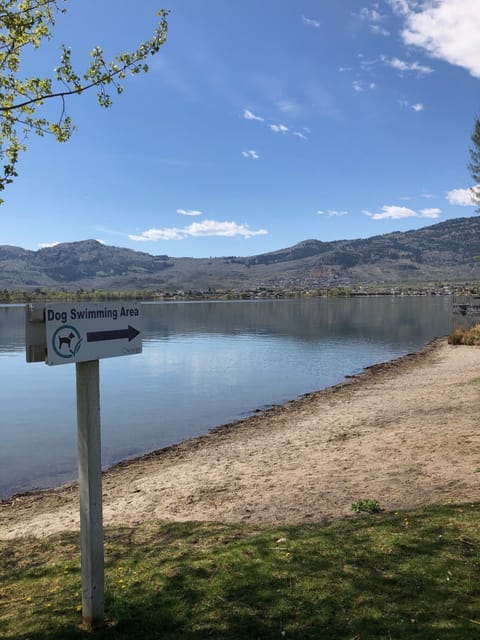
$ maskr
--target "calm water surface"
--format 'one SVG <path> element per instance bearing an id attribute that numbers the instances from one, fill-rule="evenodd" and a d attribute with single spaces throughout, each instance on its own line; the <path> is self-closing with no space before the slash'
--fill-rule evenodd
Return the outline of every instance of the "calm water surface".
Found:
<path id="1" fill-rule="evenodd" d="M 102 453 L 104 466 L 204 433 L 213 427 L 248 415 L 254 411 L 339 382 L 371 364 L 388 360 L 420 348 L 433 338 L 448 333 L 451 326 L 451 299 L 446 297 L 418 298 L 371 298 L 143 304 L 144 328 L 144 352 L 139 355 L 102 360 L 100 366 L 102 418 Z M 24 308 L 17 306 L 0 306 L 0 432 L 0 499 L 21 491 L 55 485 L 76 477 L 76 436 L 75 367 L 71 365 L 48 367 L 42 363 L 26 364 L 24 352 Z"/>

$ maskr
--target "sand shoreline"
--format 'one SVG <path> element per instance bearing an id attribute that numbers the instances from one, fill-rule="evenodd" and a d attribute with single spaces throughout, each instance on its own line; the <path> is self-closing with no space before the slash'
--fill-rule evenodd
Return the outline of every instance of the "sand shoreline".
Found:
<path id="1" fill-rule="evenodd" d="M 134 524 L 151 518 L 162 520 L 212 520 L 232 522 L 244 521 L 286 524 L 323 520 L 350 514 L 352 501 L 368 497 L 376 498 L 385 509 L 399 509 L 441 502 L 478 500 L 480 474 L 474 472 L 480 463 L 480 438 L 476 409 L 480 395 L 480 349 L 476 347 L 453 347 L 440 338 L 426 346 L 422 351 L 371 367 L 339 384 L 272 407 L 241 420 L 214 428 L 206 434 L 115 465 L 104 473 L 104 525 Z M 46 535 L 60 531 L 78 529 L 78 504 L 76 482 L 59 487 L 15 496 L 0 503 L 0 540 L 25 535 Z"/>

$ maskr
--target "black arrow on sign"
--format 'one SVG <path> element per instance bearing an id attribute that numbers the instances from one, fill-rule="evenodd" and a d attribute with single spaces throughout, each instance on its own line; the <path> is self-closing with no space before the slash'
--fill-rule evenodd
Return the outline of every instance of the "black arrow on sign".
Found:
<path id="1" fill-rule="evenodd" d="M 128 329 L 113 330 L 105 331 L 101 331 L 87 332 L 87 342 L 92 342 L 113 340 L 122 339 L 128 339 L 129 342 L 135 338 L 141 332 L 128 324 Z"/>

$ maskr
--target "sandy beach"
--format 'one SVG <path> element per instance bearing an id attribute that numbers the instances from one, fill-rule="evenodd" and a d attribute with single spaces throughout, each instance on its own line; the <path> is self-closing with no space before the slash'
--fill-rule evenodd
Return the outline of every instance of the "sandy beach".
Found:
<path id="1" fill-rule="evenodd" d="M 480 347 L 451 346 L 443 339 L 431 343 L 421 352 L 373 367 L 337 386 L 305 396 L 238 422 L 220 427 L 205 435 L 116 466 L 104 474 L 104 525 L 130 525 L 152 519 L 167 521 L 202 520 L 287 524 L 320 521 L 351 514 L 351 503 L 364 498 L 375 498 L 385 510 L 396 510 L 436 503 L 478 501 L 480 478 L 480 397 Z M 0 539 L 8 539 L 20 536 L 42 536 L 79 527 L 77 485 L 71 484 L 50 490 L 16 497 L 0 502 Z"/>

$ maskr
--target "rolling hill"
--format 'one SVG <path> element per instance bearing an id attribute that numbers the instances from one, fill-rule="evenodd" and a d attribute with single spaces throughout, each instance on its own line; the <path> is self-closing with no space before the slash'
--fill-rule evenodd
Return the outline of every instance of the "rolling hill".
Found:
<path id="1" fill-rule="evenodd" d="M 405 232 L 396 232 L 363 239 L 324 242 L 312 239 L 281 250 L 247 257 L 232 256 L 219 258 L 173 258 L 166 255 L 153 255 L 124 248 L 104 245 L 94 240 L 66 243 L 34 251 L 8 245 L 0 245 L 0 289 L 16 290 L 36 288 L 75 290 L 80 288 L 110 290 L 149 289 L 199 291 L 211 289 L 245 289 L 259 287 L 329 287 L 343 285 L 378 284 L 436 281 L 470 281 L 480 279 L 480 216 L 450 220 L 417 230 Z"/>

